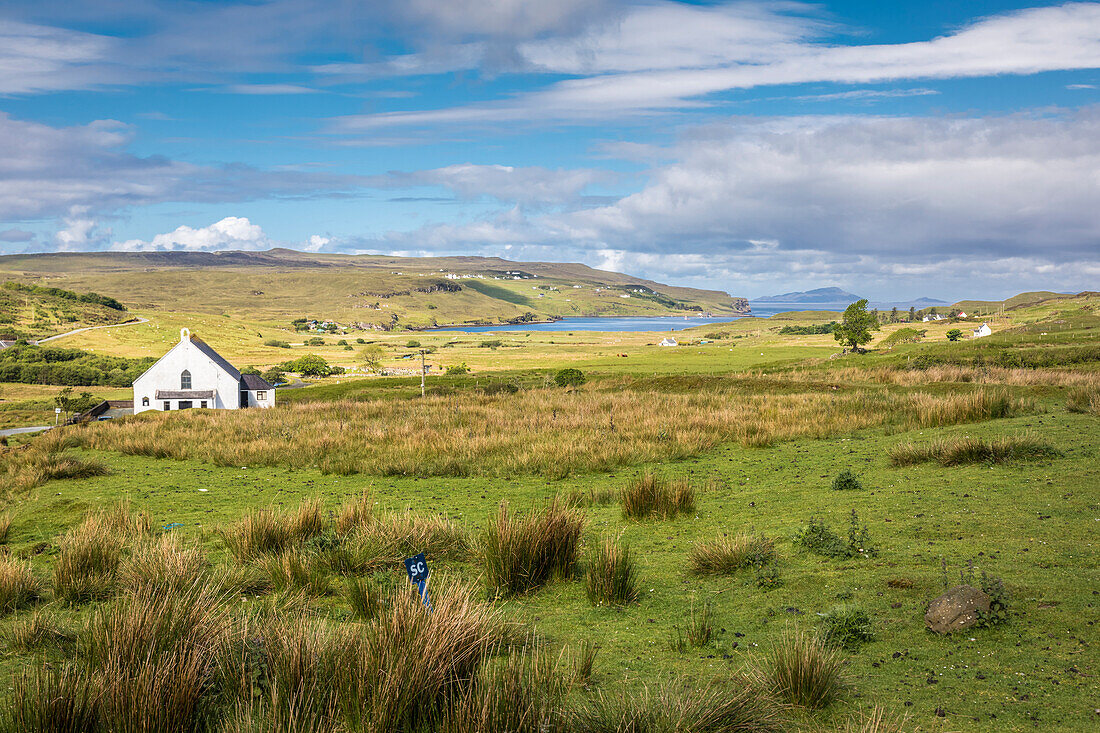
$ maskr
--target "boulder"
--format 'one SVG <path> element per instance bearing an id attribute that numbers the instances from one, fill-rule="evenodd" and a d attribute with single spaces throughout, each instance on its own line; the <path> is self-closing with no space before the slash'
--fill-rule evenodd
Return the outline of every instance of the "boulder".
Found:
<path id="1" fill-rule="evenodd" d="M 930 603 L 925 616 L 926 627 L 937 633 L 945 634 L 969 628 L 979 621 L 979 612 L 988 613 L 990 609 L 991 597 L 980 590 L 968 585 L 960 585 L 950 589 Z"/>

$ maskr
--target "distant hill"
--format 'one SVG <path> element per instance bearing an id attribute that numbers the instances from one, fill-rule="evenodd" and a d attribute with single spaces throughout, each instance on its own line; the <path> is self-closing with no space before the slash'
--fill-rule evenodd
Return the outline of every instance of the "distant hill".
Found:
<path id="1" fill-rule="evenodd" d="M 1059 293 L 1048 291 L 1034 291 L 1022 293 L 1002 301 L 990 301 L 966 300 L 955 303 L 952 307 L 968 312 L 979 310 L 987 312 L 994 310 L 999 310 L 1002 306 L 1006 309 L 1032 305 L 1048 300 L 1072 297 L 1072 293 Z"/>
<path id="2" fill-rule="evenodd" d="M 280 326 L 304 318 L 337 321 L 340 325 L 369 329 L 419 328 L 449 324 L 517 322 L 575 316 L 659 316 L 707 313 L 723 315 L 747 312 L 747 300 L 719 291 L 672 286 L 616 272 L 597 270 L 579 263 L 519 262 L 487 257 L 403 257 L 304 253 L 286 249 L 263 251 L 110 253 L 58 253 L 0 256 L 0 279 L 98 292 L 116 298 L 133 311 L 226 315 Z"/>
<path id="3" fill-rule="evenodd" d="M 862 296 L 853 294 L 836 287 L 826 287 L 807 291 L 799 291 L 769 296 L 765 296 L 754 299 L 754 302 L 765 303 L 831 303 L 852 302 L 862 299 Z"/>
<path id="4" fill-rule="evenodd" d="M 938 305 L 948 305 L 947 301 L 926 297 L 923 297 L 907 302 L 906 305 L 922 306 L 923 305 L 933 306 Z"/>

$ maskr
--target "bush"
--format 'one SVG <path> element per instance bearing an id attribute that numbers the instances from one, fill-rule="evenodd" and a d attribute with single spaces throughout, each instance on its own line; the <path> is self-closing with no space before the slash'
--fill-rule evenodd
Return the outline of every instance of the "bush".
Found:
<path id="1" fill-rule="evenodd" d="M 264 342 L 264 346 L 288 349 L 292 348 L 289 342 L 279 340 L 271 338 L 273 339 L 266 339 Z"/>
<path id="2" fill-rule="evenodd" d="M 265 371 L 261 374 L 261 378 L 263 379 L 273 386 L 285 382 L 285 375 L 283 371 L 277 368 L 272 368 Z"/>
<path id="3" fill-rule="evenodd" d="M 624 517 L 639 519 L 656 515 L 666 519 L 681 513 L 691 514 L 695 511 L 695 490 L 687 478 L 679 478 L 671 482 L 648 472 L 629 481 L 622 489 L 620 495 Z"/>
<path id="4" fill-rule="evenodd" d="M 285 370 L 305 376 L 315 376 L 324 377 L 329 375 L 343 372 L 342 368 L 330 366 L 326 360 L 314 354 L 307 354 L 295 360 L 289 361 L 282 365 Z"/>
<path id="5" fill-rule="evenodd" d="M 847 542 L 825 525 L 824 521 L 811 516 L 807 526 L 801 529 L 794 537 L 795 544 L 810 552 L 824 557 L 841 558 L 871 557 L 877 554 L 877 549 L 873 546 L 866 525 L 860 525 L 857 512 L 853 509 L 850 515 L 850 523 Z"/>
<path id="6" fill-rule="evenodd" d="M 405 345 L 406 348 L 421 348 L 421 342 L 417 340 L 408 340 Z"/>
<path id="7" fill-rule="evenodd" d="M 832 490 L 861 490 L 863 487 L 857 476 L 849 469 L 845 469 L 836 476 L 832 484 Z"/>
<path id="8" fill-rule="evenodd" d="M 507 597 L 539 588 L 555 577 L 570 574 L 575 566 L 580 535 L 585 523 L 584 517 L 555 500 L 541 512 L 532 512 L 523 517 L 516 517 L 510 512 L 506 502 L 502 502 L 496 519 L 490 522 L 482 537 L 481 554 L 487 581 L 491 590 L 498 595 Z"/>
<path id="9" fill-rule="evenodd" d="M 698 543 L 693 546 L 689 556 L 689 570 L 696 574 L 730 574 L 740 569 L 750 567 L 761 567 L 772 563 L 776 558 L 774 541 L 761 535 L 740 534 L 732 537 L 726 536 L 717 538 L 713 543 Z"/>
<path id="10" fill-rule="evenodd" d="M 579 369 L 571 368 L 560 369 L 555 375 L 554 380 L 559 387 L 577 387 L 586 383 L 586 377 Z"/>
<path id="11" fill-rule="evenodd" d="M 594 552 L 594 556 L 588 562 L 586 572 L 586 590 L 589 601 L 594 605 L 620 606 L 635 602 L 638 597 L 636 564 L 631 556 L 629 547 L 618 543 L 610 539 L 605 539 Z"/>
<path id="12" fill-rule="evenodd" d="M 311 337 L 304 342 L 305 345 L 310 346 L 321 346 L 325 345 L 324 339 L 320 337 Z"/>
<path id="13" fill-rule="evenodd" d="M 445 371 L 445 374 L 449 376 L 466 375 L 470 370 L 469 368 L 464 362 L 460 364 L 448 366 Z"/>
<path id="14" fill-rule="evenodd" d="M 819 638 L 810 636 L 788 627 L 778 641 L 774 643 L 766 668 L 757 673 L 775 690 L 782 700 L 791 704 L 814 709 L 824 708 L 839 697 L 843 688 L 842 673 L 843 659 L 837 650 L 828 646 Z"/>
<path id="15" fill-rule="evenodd" d="M 839 606 L 832 609 L 822 617 L 823 637 L 824 641 L 849 651 L 856 651 L 861 644 L 874 640 L 873 626 L 869 616 L 863 609 L 847 606 Z"/>

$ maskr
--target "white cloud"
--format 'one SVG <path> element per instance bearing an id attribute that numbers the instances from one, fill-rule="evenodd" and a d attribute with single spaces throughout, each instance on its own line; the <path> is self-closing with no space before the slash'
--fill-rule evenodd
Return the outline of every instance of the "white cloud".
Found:
<path id="1" fill-rule="evenodd" d="M 247 95 L 296 95 L 317 93 L 318 90 L 305 86 L 292 84 L 234 84 L 225 87 L 224 91 L 234 94 Z"/>
<path id="2" fill-rule="evenodd" d="M 575 200 L 586 187 L 595 183 L 613 179 L 612 174 L 592 169 L 564 169 L 552 170 L 537 166 L 519 167 L 500 165 L 480 165 L 467 163 L 414 172 L 394 172 L 373 181 L 379 187 L 403 187 L 423 185 L 435 185 L 447 188 L 463 199 L 477 199 L 483 196 L 491 197 L 505 202 L 518 202 L 537 205 L 552 205 Z"/>
<path id="3" fill-rule="evenodd" d="M 57 232 L 55 236 L 57 246 L 60 251 L 80 251 L 97 248 L 111 232 L 100 232 L 98 222 L 89 215 L 89 206 L 73 206 L 64 221 L 65 227 Z"/>
<path id="4" fill-rule="evenodd" d="M 309 244 L 304 249 L 309 252 L 318 252 L 331 242 L 330 238 L 318 235 L 311 235 L 309 239 Z"/>
<path id="5" fill-rule="evenodd" d="M 172 251 L 257 250 L 270 248 L 270 242 L 260 226 L 251 223 L 248 218 L 230 216 L 206 227 L 194 228 L 183 224 L 171 232 L 156 235 L 149 241 L 134 239 L 114 243 L 111 249 L 123 251 Z"/>
<path id="6" fill-rule="evenodd" d="M 1069 3 L 1059 6 L 1028 9 L 982 19 L 955 32 L 931 40 L 901 44 L 867 45 L 830 45 L 800 39 L 798 24 L 771 32 L 789 37 L 776 46 L 749 41 L 733 44 L 729 53 L 722 50 L 723 33 L 714 31 L 705 38 L 715 45 L 708 52 L 680 48 L 679 30 L 654 28 L 655 37 L 646 41 L 654 48 L 665 48 L 663 53 L 648 53 L 651 63 L 644 64 L 646 43 L 631 46 L 637 53 L 608 52 L 605 44 L 588 58 L 578 52 L 576 58 L 561 50 L 541 56 L 546 67 L 581 70 L 587 61 L 598 71 L 624 66 L 625 71 L 565 80 L 506 101 L 431 110 L 346 116 L 335 121 L 335 131 L 352 132 L 382 127 L 524 120 L 584 120 L 696 107 L 706 104 L 708 95 L 739 89 L 812 82 L 876 83 L 907 79 L 940 79 L 1035 73 L 1057 70 L 1100 68 L 1100 3 Z M 751 23 L 745 25 L 746 39 L 763 32 Z M 661 62 L 667 52 L 672 64 Z M 701 9 L 689 12 L 708 13 L 713 11 Z"/>

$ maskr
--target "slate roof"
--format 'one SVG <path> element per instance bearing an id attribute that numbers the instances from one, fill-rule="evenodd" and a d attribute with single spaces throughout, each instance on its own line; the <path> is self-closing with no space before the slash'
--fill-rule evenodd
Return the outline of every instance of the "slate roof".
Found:
<path id="1" fill-rule="evenodd" d="M 198 349 L 212 360 L 232 377 L 236 380 L 240 380 L 241 376 L 240 372 L 230 363 L 221 356 L 211 347 L 195 335 L 191 335 L 190 340 Z"/>
<path id="2" fill-rule="evenodd" d="M 266 391 L 274 389 L 272 385 L 258 375 L 252 374 L 246 374 L 241 377 L 244 388 L 249 391 Z"/>
<path id="3" fill-rule="evenodd" d="M 167 399 L 171 400 L 176 399 L 188 400 L 189 399 L 213 399 L 215 393 L 214 390 L 155 390 L 155 399 L 162 400 Z"/>

